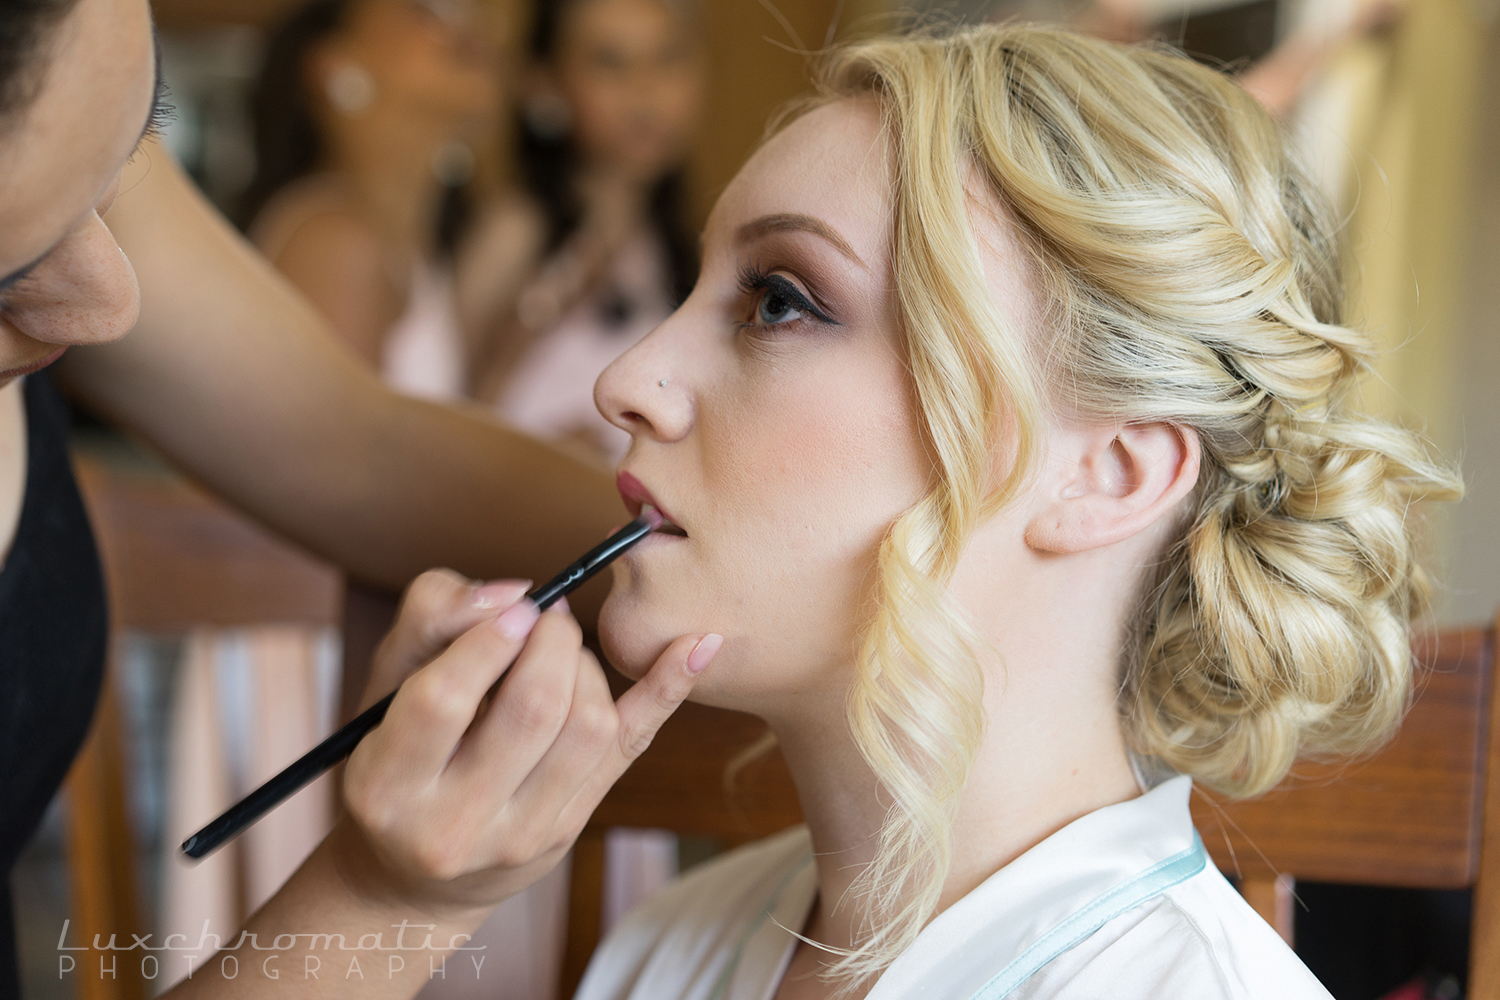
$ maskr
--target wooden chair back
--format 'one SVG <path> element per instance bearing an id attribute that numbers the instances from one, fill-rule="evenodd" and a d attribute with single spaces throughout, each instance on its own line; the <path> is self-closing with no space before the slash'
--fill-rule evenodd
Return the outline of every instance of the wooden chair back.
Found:
<path id="1" fill-rule="evenodd" d="M 1490 726 L 1498 691 L 1494 681 L 1495 629 L 1473 629 L 1422 637 L 1416 643 L 1419 694 L 1397 738 L 1373 757 L 1351 763 L 1299 765 L 1283 785 L 1256 801 L 1228 803 L 1204 793 L 1194 794 L 1194 819 L 1213 858 L 1225 873 L 1239 880 L 1248 901 L 1290 940 L 1293 878 L 1377 885 L 1475 889 L 1473 945 L 1468 996 L 1474 1000 L 1500 1000 L 1500 726 Z M 611 826 L 659 827 L 685 835 L 713 838 L 728 848 L 800 822 L 800 807 L 786 766 L 775 749 L 742 769 L 732 796 L 723 780 L 727 764 L 766 733 L 764 724 L 750 716 L 688 704 L 677 711 L 648 750 L 606 796 L 575 848 L 567 942 L 560 996 L 570 998 L 599 939 L 605 829 Z"/>
<path id="2" fill-rule="evenodd" d="M 174 635 L 202 625 L 236 626 L 268 622 L 291 622 L 330 625 L 337 623 L 343 584 L 338 574 L 182 480 L 157 470 L 84 455 L 76 461 L 78 477 L 98 542 L 106 580 L 111 619 L 111 663 L 91 730 L 64 783 L 68 802 L 66 832 L 72 926 L 69 935 L 73 942 L 109 941 L 111 933 L 128 943 L 130 933 L 145 933 L 135 884 L 136 844 L 128 821 L 127 786 L 121 763 L 128 751 L 111 676 L 120 632 L 131 630 Z M 126 952 L 113 976 L 96 975 L 82 961 L 74 976 L 79 1000 L 146 1000 L 150 984 L 135 974 Z"/>
<path id="3" fill-rule="evenodd" d="M 1472 1000 L 1500 1000 L 1500 728 L 1491 724 L 1496 715 L 1495 628 L 1452 631 L 1418 637 L 1413 648 L 1418 662 L 1417 697 L 1396 738 L 1373 756 L 1349 762 L 1299 764 L 1278 788 L 1256 800 L 1230 803 L 1204 792 L 1194 796 L 1194 819 L 1210 853 L 1225 874 L 1238 878 L 1245 897 L 1290 943 L 1294 938 L 1294 879 L 1397 887 L 1474 888 L 1468 997 Z"/>

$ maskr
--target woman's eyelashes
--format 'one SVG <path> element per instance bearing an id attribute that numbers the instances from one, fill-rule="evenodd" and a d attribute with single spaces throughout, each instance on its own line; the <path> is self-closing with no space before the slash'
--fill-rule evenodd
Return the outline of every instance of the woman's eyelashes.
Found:
<path id="1" fill-rule="evenodd" d="M 768 328 L 783 326 L 810 317 L 830 325 L 839 325 L 803 293 L 792 280 L 781 274 L 769 273 L 754 265 L 747 265 L 740 270 L 738 283 L 741 291 L 751 299 L 752 307 L 749 320 L 741 325 Z"/>

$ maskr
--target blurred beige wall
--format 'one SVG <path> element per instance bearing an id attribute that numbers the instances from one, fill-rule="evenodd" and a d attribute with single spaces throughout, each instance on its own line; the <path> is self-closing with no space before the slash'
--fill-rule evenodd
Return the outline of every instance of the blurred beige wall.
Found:
<path id="1" fill-rule="evenodd" d="M 1460 340 L 1455 350 L 1457 377 L 1451 389 L 1456 411 L 1455 441 L 1467 480 L 1468 496 L 1451 514 L 1444 533 L 1449 541 L 1439 613 L 1445 621 L 1468 624 L 1490 620 L 1500 605 L 1500 17 L 1488 25 L 1482 59 L 1471 193 L 1464 207 L 1466 229 L 1455 263 L 1455 279 L 1464 283 L 1459 305 Z"/>
<path id="2" fill-rule="evenodd" d="M 870 26 L 873 16 L 888 6 L 883 0 L 776 0 L 764 7 L 758 0 L 698 0 L 703 14 L 710 73 L 704 122 L 691 162 L 693 208 L 700 223 L 706 217 L 712 203 L 760 141 L 767 121 L 776 110 L 808 89 L 808 56 L 788 50 L 798 45 L 767 7 L 780 11 L 802 45 L 811 50 L 821 49 L 828 40 L 849 38 L 851 31 Z"/>

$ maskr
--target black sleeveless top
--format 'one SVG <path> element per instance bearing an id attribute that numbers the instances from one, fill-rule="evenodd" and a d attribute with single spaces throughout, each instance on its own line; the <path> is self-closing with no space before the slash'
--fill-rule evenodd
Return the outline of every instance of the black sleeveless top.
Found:
<path id="1" fill-rule="evenodd" d="M 68 410 L 45 371 L 27 377 L 23 386 L 27 424 L 27 463 L 24 499 L 15 537 L 0 573 L 0 876 L 0 999 L 20 996 L 11 895 L 9 874 L 66 773 L 86 733 L 102 683 L 107 631 L 104 584 L 90 525 L 71 470 L 67 448 Z"/>

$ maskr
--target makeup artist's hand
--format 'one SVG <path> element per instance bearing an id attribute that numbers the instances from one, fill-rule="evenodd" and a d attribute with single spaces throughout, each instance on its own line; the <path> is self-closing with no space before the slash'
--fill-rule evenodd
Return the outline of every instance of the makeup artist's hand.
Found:
<path id="1" fill-rule="evenodd" d="M 687 695 L 723 640 L 717 636 L 684 635 L 670 645 L 647 674 L 615 703 L 599 661 L 582 645 L 581 631 L 562 603 L 540 616 L 524 595 L 524 581 L 477 585 L 449 571 L 433 571 L 417 579 L 408 590 L 395 626 L 377 653 L 371 700 L 405 678 L 382 724 L 361 742 L 347 764 L 343 790 L 349 814 L 370 849 L 368 862 L 350 862 L 375 871 L 350 873 L 420 905 L 486 907 L 532 884 L 561 860 L 600 800 Z"/>

